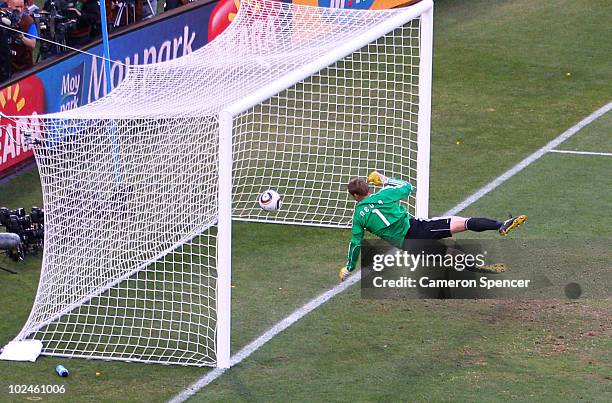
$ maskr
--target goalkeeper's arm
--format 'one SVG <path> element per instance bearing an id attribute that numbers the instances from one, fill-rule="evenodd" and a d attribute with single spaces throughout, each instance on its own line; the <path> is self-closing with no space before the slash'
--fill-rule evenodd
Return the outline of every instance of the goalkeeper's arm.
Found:
<path id="1" fill-rule="evenodd" d="M 361 242 L 363 238 L 364 234 L 364 230 L 360 223 L 355 221 L 355 217 L 354 219 L 352 231 L 352 238 L 349 246 L 346 266 L 345 266 L 340 269 L 339 276 L 342 281 L 348 277 L 350 273 L 355 269 L 357 261 L 359 258 L 361 247 Z"/>
<path id="2" fill-rule="evenodd" d="M 354 240 L 351 240 L 348 251 L 348 257 L 346 266 L 347 270 L 351 272 L 355 269 L 358 258 L 359 259 L 361 247 L 360 241 L 359 243 L 354 242 Z"/>

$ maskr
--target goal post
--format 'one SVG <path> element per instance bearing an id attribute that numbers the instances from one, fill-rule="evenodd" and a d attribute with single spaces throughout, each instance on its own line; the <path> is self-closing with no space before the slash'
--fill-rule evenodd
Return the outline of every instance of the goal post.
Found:
<path id="1" fill-rule="evenodd" d="M 232 24 L 209 44 L 187 56 L 166 63 L 130 67 L 126 79 L 107 96 L 75 110 L 38 117 L 35 152 L 43 186 L 46 236 L 41 279 L 30 317 L 10 348 L 9 357 L 19 356 L 18 342 L 41 341 L 30 344 L 46 355 L 188 365 L 230 367 L 232 226 L 234 220 L 341 228 L 350 228 L 354 204 L 349 200 L 345 184 L 353 177 L 366 175 L 372 169 L 413 182 L 418 190 L 406 202 L 411 215 L 426 217 L 428 208 L 432 46 L 433 42 L 432 0 L 424 0 L 406 8 L 391 10 L 348 10 L 311 7 L 268 0 L 245 0 Z M 271 214 L 259 208 L 256 196 L 270 187 L 283 196 L 283 208 Z"/>
<path id="2" fill-rule="evenodd" d="M 416 184 L 418 195 L 416 199 L 415 212 L 415 216 L 419 218 L 429 218 L 429 188 L 430 154 L 431 110 L 432 76 L 433 46 L 433 7 L 430 7 L 422 13 L 420 19 L 420 28 L 421 32 L 420 39 L 419 78 L 419 98 L 417 142 L 418 146 Z"/>
<path id="3" fill-rule="evenodd" d="M 232 264 L 231 260 L 232 198 L 232 169 L 233 165 L 232 138 L 232 115 L 223 110 L 219 115 L 219 185 L 218 192 L 219 210 L 217 242 L 224 247 L 218 249 L 218 277 L 217 281 L 218 297 L 216 302 L 218 323 L 217 344 L 217 366 L 221 368 L 230 368 L 231 302 L 231 274 Z"/>

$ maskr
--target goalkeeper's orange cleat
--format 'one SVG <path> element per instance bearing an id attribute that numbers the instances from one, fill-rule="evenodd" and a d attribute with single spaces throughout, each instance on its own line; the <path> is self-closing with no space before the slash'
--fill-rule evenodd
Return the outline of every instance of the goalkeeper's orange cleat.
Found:
<path id="1" fill-rule="evenodd" d="M 526 222 L 528 217 L 525 215 L 520 215 L 516 217 L 512 217 L 504 222 L 501 227 L 500 226 L 499 232 L 502 236 L 506 236 L 508 233 L 516 228 Z"/>

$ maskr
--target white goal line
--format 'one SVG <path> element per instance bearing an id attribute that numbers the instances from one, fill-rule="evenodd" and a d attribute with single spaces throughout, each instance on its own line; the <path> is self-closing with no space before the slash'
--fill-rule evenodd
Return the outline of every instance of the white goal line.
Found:
<path id="1" fill-rule="evenodd" d="M 295 311 L 244 347 L 237 353 L 231 357 L 231 368 L 245 359 L 274 337 L 335 296 L 359 281 L 361 277 L 361 272 L 359 271 L 343 282 L 313 299 Z M 230 368 L 216 367 L 172 399 L 170 402 L 175 403 L 183 402 L 203 388 L 218 378 Z"/>
<path id="2" fill-rule="evenodd" d="M 455 214 L 468 207 L 515 175 L 585 127 L 612 109 L 612 101 L 582 120 L 567 130 L 509 170 L 499 176 L 462 202 L 442 215 L 446 216 Z M 274 337 L 315 309 L 360 280 L 361 276 L 360 271 L 352 275 L 348 279 L 312 300 L 298 309 L 243 348 L 231 358 L 231 368 L 245 359 Z M 229 369 L 215 368 L 202 377 L 169 401 L 173 403 L 183 402 L 203 388 L 224 374 Z"/>

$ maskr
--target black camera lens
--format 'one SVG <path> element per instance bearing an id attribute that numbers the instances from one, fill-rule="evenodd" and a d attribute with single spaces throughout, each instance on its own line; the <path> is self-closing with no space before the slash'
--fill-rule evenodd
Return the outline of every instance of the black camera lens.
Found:
<path id="1" fill-rule="evenodd" d="M 7 231 L 13 233 L 18 233 L 21 231 L 21 227 L 19 217 L 16 215 L 10 214 L 6 224 Z"/>
<path id="2" fill-rule="evenodd" d="M 10 211 L 9 209 L 5 207 L 1 207 L 0 210 L 0 225 L 5 226 L 6 228 L 8 220 L 8 219 L 10 215 Z"/>
<path id="3" fill-rule="evenodd" d="M 32 221 L 30 216 L 26 216 L 24 217 L 20 217 L 20 224 L 23 229 L 27 229 L 31 228 Z"/>
<path id="4" fill-rule="evenodd" d="M 32 207 L 31 213 L 30 215 L 32 223 L 37 224 L 44 224 L 44 210 L 37 207 Z"/>

